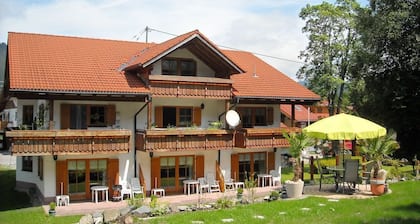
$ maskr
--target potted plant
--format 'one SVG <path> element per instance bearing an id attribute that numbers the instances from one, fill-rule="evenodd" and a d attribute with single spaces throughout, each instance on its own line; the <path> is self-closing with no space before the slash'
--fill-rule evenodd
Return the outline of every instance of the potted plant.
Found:
<path id="1" fill-rule="evenodd" d="M 56 214 L 56 209 L 55 211 L 56 205 L 56 203 L 54 202 L 50 202 L 49 207 L 49 215 L 51 216 L 55 216 Z"/>
<path id="2" fill-rule="evenodd" d="M 300 161 L 302 152 L 304 148 L 314 145 L 314 140 L 308 136 L 304 133 L 288 133 L 284 132 L 283 135 L 288 141 L 290 145 L 289 152 L 291 156 L 290 161 L 292 163 L 293 167 L 294 176 L 292 180 L 288 180 L 285 182 L 287 197 L 294 198 L 301 197 L 302 195 L 304 183 L 301 179 L 301 165 Z"/>
<path id="3" fill-rule="evenodd" d="M 270 201 L 277 200 L 279 200 L 277 199 L 281 196 L 280 195 L 279 191 L 275 190 L 274 190 L 270 192 L 269 199 Z"/>
<path id="4" fill-rule="evenodd" d="M 395 140 L 396 136 L 393 131 L 386 135 L 378 138 L 368 139 L 364 140 L 361 146 L 361 152 L 366 156 L 367 160 L 367 164 L 372 163 L 372 169 L 370 177 L 371 190 L 372 194 L 377 195 L 382 195 L 385 191 L 385 184 L 386 176 L 387 172 L 382 168 L 382 163 L 385 161 L 390 161 L 392 160 L 391 156 L 395 150 L 399 149 L 399 143 Z"/>
<path id="5" fill-rule="evenodd" d="M 237 189 L 237 198 L 238 200 L 242 200 L 243 192 L 243 188 L 239 187 Z"/>

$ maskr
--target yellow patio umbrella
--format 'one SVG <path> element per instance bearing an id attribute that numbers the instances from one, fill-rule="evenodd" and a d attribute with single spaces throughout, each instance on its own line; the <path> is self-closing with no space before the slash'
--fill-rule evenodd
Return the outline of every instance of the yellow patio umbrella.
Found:
<path id="1" fill-rule="evenodd" d="M 343 113 L 336 115 L 325 118 L 314 123 L 303 129 L 303 132 L 307 134 L 308 136 L 320 139 L 335 140 L 349 140 L 364 139 L 375 138 L 386 135 L 386 129 L 383 127 L 373 122 L 363 118 Z"/>

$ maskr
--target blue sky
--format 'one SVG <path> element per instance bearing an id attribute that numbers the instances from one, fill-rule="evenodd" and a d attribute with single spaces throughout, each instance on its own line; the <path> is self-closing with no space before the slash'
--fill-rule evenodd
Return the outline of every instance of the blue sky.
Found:
<path id="1" fill-rule="evenodd" d="M 302 64 L 288 61 L 300 61 L 297 57 L 300 51 L 305 49 L 307 40 L 301 29 L 304 25 L 298 15 L 301 8 L 308 4 L 320 4 L 322 0 L 194 0 L 94 0 L 0 0 L 0 42 L 7 42 L 7 32 L 23 32 L 101 38 L 133 41 L 145 41 L 145 35 L 139 36 L 141 32 L 146 26 L 169 33 L 179 35 L 197 29 L 217 45 L 269 55 L 279 58 L 289 59 L 283 60 L 260 56 L 265 61 L 294 79 L 297 71 Z M 173 36 L 153 31 L 149 35 L 149 42 L 161 42 Z M 139 40 L 133 37 L 137 35 Z"/>

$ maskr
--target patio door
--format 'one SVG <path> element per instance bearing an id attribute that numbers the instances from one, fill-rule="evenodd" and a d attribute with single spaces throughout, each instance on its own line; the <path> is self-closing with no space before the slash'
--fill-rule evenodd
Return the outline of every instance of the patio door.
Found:
<path id="1" fill-rule="evenodd" d="M 164 188 L 168 192 L 183 192 L 183 180 L 194 179 L 198 176 L 203 176 L 204 171 L 204 156 L 172 156 L 170 157 L 160 157 L 152 158 L 151 167 L 151 188 Z"/>
<path id="2" fill-rule="evenodd" d="M 275 164 L 274 156 L 274 152 L 250 152 L 247 153 L 232 154 L 231 159 L 231 176 L 235 178 L 235 180 L 240 181 L 244 181 L 250 177 L 253 174 L 256 179 L 258 174 L 265 174 L 269 172 L 269 170 L 274 169 Z"/>
<path id="3" fill-rule="evenodd" d="M 112 192 L 111 190 L 113 185 L 118 183 L 119 170 L 118 159 L 80 159 L 76 160 L 64 160 L 56 162 L 56 194 L 58 195 L 62 194 L 69 195 L 72 200 L 79 200 L 90 199 L 91 197 L 90 187 L 99 185 L 108 186 L 110 190 L 110 196 Z"/>

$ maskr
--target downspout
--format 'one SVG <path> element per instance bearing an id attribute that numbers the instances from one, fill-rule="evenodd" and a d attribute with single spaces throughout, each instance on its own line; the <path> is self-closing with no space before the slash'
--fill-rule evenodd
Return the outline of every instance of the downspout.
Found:
<path id="1" fill-rule="evenodd" d="M 135 141 L 136 139 L 137 122 L 137 117 L 140 112 L 149 104 L 150 100 L 150 95 L 148 95 L 147 98 L 147 102 L 135 113 L 134 118 L 134 142 L 137 142 Z M 134 152 L 134 176 L 137 177 L 137 163 L 136 161 L 137 149 L 135 145 Z"/>

